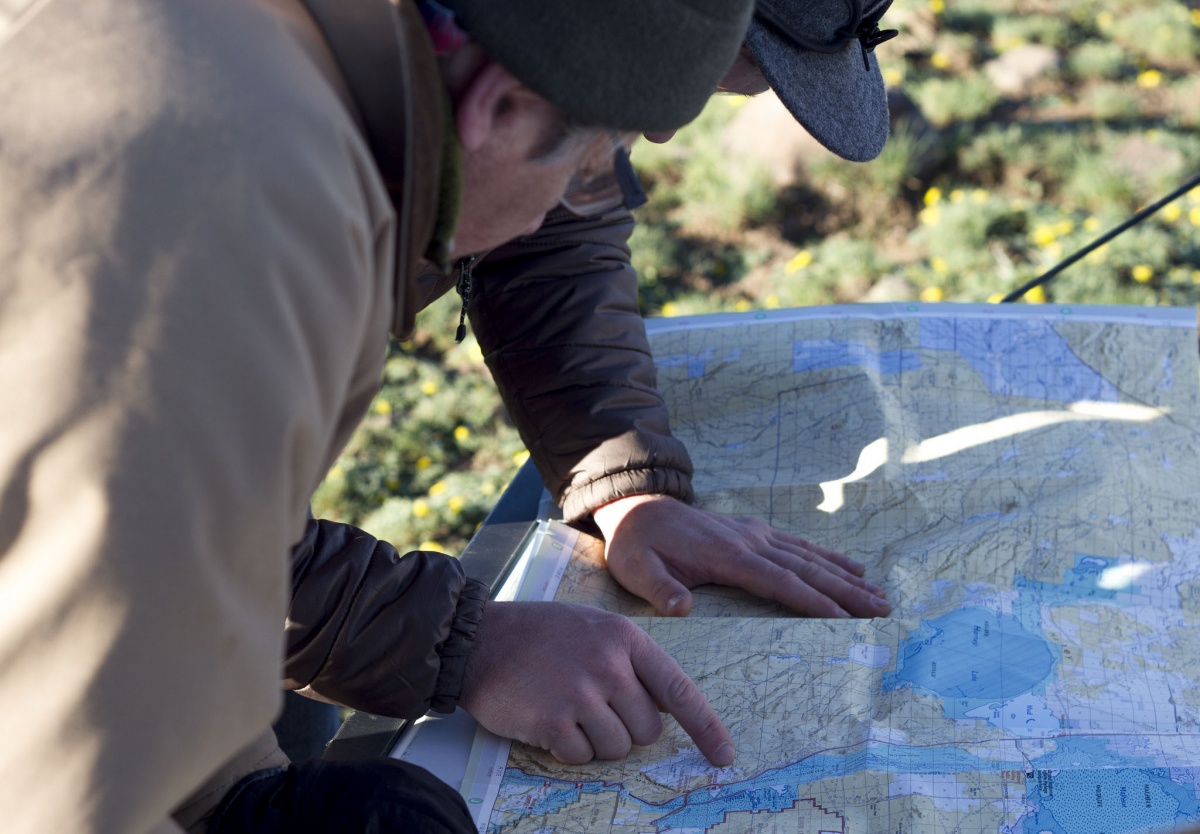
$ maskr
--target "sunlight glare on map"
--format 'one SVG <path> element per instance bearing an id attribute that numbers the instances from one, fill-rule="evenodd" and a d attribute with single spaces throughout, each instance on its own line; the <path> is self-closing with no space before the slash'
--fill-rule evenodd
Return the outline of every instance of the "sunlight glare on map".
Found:
<path id="1" fill-rule="evenodd" d="M 906 450 L 900 461 L 906 464 L 922 463 L 950 456 L 970 448 L 1058 424 L 1090 420 L 1104 420 L 1130 422 L 1149 422 L 1165 416 L 1171 410 L 1128 403 L 1112 403 L 1093 401 L 1079 401 L 1070 404 L 1064 411 L 1029 411 L 959 428 L 919 442 Z M 827 513 L 835 513 L 844 506 L 844 485 L 862 480 L 876 471 L 888 461 L 888 440 L 882 437 L 863 447 L 853 472 L 841 478 L 819 483 L 824 499 L 816 508 Z"/>
<path id="2" fill-rule="evenodd" d="M 888 451 L 888 440 L 882 436 L 864 447 L 860 453 L 856 468 L 852 473 L 840 479 L 819 483 L 825 499 L 816 508 L 827 513 L 834 513 L 841 509 L 844 504 L 844 484 L 858 481 L 870 475 L 887 461 Z"/>
<path id="3" fill-rule="evenodd" d="M 1098 588 L 1106 590 L 1123 590 L 1128 588 L 1147 571 L 1153 566 L 1147 562 L 1134 562 L 1123 564 L 1115 565 L 1104 570 L 1096 583 Z"/>
<path id="4" fill-rule="evenodd" d="M 1071 403 L 1066 411 L 1030 411 L 1007 416 L 983 423 L 966 426 L 920 442 L 906 450 L 902 458 L 902 463 L 922 463 L 945 457 L 973 447 L 1062 423 L 1091 420 L 1104 420 L 1134 422 L 1148 422 L 1164 416 L 1169 410 L 1127 403 L 1109 403 L 1089 401 Z"/>

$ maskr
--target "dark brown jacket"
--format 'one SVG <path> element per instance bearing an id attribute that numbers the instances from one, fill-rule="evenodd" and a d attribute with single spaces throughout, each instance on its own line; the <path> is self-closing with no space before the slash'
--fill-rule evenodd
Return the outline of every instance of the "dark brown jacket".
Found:
<path id="1" fill-rule="evenodd" d="M 670 435 L 666 409 L 655 387 L 655 372 L 637 302 L 637 283 L 627 244 L 633 221 L 627 211 L 585 221 L 558 210 L 538 232 L 487 254 L 475 267 L 469 312 L 475 333 L 508 408 L 548 488 L 570 520 L 582 521 L 596 508 L 623 495 L 659 493 L 691 500 L 691 465 L 684 446 Z M 486 589 L 464 578 L 456 561 L 436 553 L 413 552 L 401 557 L 394 547 L 348 525 L 312 521 L 294 553 L 292 606 L 287 623 L 288 648 L 284 685 L 376 714 L 410 717 L 432 710 L 452 710 L 457 701 L 466 660 Z M 427 301 L 450 288 L 452 280 L 440 282 Z"/>

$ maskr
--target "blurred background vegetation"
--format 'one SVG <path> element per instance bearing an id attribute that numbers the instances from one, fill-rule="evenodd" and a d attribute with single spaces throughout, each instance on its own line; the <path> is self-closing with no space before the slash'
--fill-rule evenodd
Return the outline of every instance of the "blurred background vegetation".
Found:
<path id="1" fill-rule="evenodd" d="M 638 144 L 632 156 L 650 196 L 630 245 L 641 278 L 644 315 L 665 316 L 803 305 L 899 300 L 993 302 L 1200 171 L 1200 0 L 896 0 L 884 23 L 902 33 L 877 51 L 890 94 L 893 134 L 880 159 L 866 164 L 844 162 L 815 144 L 773 97 L 714 97 L 701 117 L 665 146 Z M 354 523 L 406 550 L 420 547 L 458 554 L 527 455 L 497 396 L 473 336 L 454 345 L 459 299 L 453 294 L 422 314 L 414 341 L 392 345 L 383 389 L 358 432 L 313 499 L 316 515 Z M 1025 297 L 1024 303 L 1079 303 L 1194 306 L 1200 303 L 1200 188 L 1194 190 Z"/>

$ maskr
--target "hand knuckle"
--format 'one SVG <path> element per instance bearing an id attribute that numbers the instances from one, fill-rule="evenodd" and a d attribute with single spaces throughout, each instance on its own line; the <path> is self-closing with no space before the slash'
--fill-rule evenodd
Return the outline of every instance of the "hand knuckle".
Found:
<path id="1" fill-rule="evenodd" d="M 668 702 L 675 708 L 688 708 L 696 702 L 699 694 L 695 684 L 685 674 L 681 672 L 672 676 L 667 682 L 665 688 L 665 696 Z"/>

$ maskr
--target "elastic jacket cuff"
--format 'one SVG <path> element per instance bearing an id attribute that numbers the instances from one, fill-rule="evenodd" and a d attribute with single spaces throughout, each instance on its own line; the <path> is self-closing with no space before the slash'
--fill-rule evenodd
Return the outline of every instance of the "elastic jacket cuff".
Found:
<path id="1" fill-rule="evenodd" d="M 440 667 L 430 705 L 431 710 L 442 713 L 452 712 L 456 707 L 460 698 L 468 655 L 474 645 L 478 627 L 488 600 L 490 589 L 486 584 L 474 579 L 467 579 L 459 597 L 457 609 L 447 638 L 443 644 L 440 654 Z"/>

